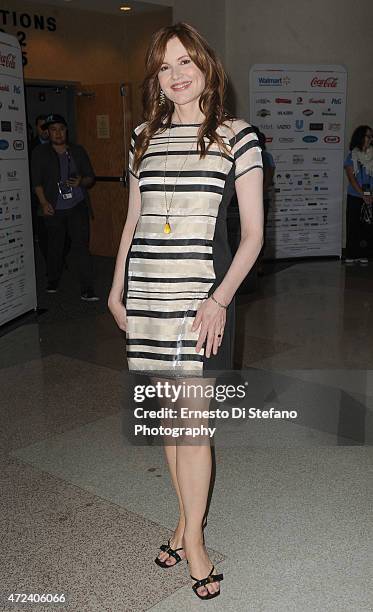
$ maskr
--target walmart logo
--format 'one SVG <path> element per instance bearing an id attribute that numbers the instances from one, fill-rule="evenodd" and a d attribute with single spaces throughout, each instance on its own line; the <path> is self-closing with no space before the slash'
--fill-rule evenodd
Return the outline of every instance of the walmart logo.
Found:
<path id="1" fill-rule="evenodd" d="M 283 76 L 285 77 L 258 77 L 258 82 L 260 86 L 285 86 L 289 85 L 291 81 L 289 77 L 287 76 Z"/>

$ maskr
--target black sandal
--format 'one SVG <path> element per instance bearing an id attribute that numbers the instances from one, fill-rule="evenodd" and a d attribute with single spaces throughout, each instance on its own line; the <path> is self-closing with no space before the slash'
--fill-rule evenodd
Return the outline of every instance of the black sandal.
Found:
<path id="1" fill-rule="evenodd" d="M 211 599 L 219 595 L 220 595 L 220 590 L 214 593 L 211 593 L 208 591 L 207 595 L 202 595 L 197 592 L 198 588 L 210 583 L 223 580 L 223 574 L 219 574 L 215 575 L 213 574 L 214 566 L 213 566 L 209 574 L 206 578 L 199 580 L 192 576 L 190 577 L 196 581 L 192 587 L 192 588 L 195 593 L 199 598 L 204 600 Z"/>
<path id="2" fill-rule="evenodd" d="M 177 552 L 177 551 L 182 550 L 183 550 L 183 547 L 176 549 L 172 549 L 170 545 L 170 540 L 169 538 L 167 545 L 163 543 L 160 547 L 160 550 L 169 554 L 168 558 L 172 557 L 176 560 L 174 564 L 169 564 L 165 562 L 169 559 L 167 559 L 163 561 L 158 558 L 160 557 L 156 557 L 155 562 L 157 565 L 163 568 L 168 568 L 173 567 L 177 564 L 183 560 Z"/>

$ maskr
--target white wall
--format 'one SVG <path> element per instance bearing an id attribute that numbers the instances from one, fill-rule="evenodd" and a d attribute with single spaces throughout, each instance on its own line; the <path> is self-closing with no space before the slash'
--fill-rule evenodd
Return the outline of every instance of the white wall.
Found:
<path id="1" fill-rule="evenodd" d="M 225 45 L 226 41 L 225 28 L 225 14 L 226 0 L 146 0 L 150 3 L 159 5 L 172 7 L 173 11 L 173 23 L 184 21 L 196 27 L 208 41 L 218 54 L 223 61 L 225 57 Z"/>
<path id="2" fill-rule="evenodd" d="M 249 119 L 249 68 L 256 63 L 300 63 L 341 64 L 345 66 L 348 74 L 347 90 L 346 137 L 346 153 L 352 132 L 360 124 L 368 124 L 373 126 L 373 0 L 256 0 L 226 0 L 226 59 L 225 63 L 234 90 L 236 102 L 236 113 L 244 118 Z M 344 193 L 347 188 L 347 180 L 344 176 Z"/>
<path id="3" fill-rule="evenodd" d="M 184 20 L 196 26 L 207 39 L 223 60 L 233 88 L 237 114 L 247 119 L 249 115 L 249 69 L 253 63 L 305 63 L 342 64 L 348 69 L 347 140 L 355 126 L 362 123 L 373 124 L 373 71 L 371 65 L 373 57 L 373 0 L 180 0 L 149 0 L 157 4 L 167 3 L 173 6 L 173 22 Z"/>
<path id="4" fill-rule="evenodd" d="M 249 70 L 251 65 L 257 63 L 306 63 L 343 64 L 348 70 L 347 129 L 347 141 L 354 127 L 362 123 L 373 124 L 373 2 L 369 0 L 300 0 L 226 0 L 226 65 L 237 97 L 237 113 L 245 118 L 249 118 Z"/>
<path id="5" fill-rule="evenodd" d="M 185 21 L 196 27 L 207 40 L 217 53 L 223 61 L 225 57 L 226 34 L 225 33 L 225 17 L 226 4 L 225 0 L 173 0 L 173 22 Z"/>

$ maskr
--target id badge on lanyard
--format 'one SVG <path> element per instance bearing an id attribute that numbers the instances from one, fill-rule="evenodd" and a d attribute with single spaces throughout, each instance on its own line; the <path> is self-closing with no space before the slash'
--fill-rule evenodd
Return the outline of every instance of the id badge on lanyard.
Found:
<path id="1" fill-rule="evenodd" d="M 57 182 L 59 192 L 62 197 L 62 199 L 67 200 L 72 198 L 73 196 L 73 188 L 66 183 L 68 182 L 64 181 L 61 180 Z M 67 151 L 68 160 L 67 175 L 69 178 L 70 174 L 70 155 Z"/>

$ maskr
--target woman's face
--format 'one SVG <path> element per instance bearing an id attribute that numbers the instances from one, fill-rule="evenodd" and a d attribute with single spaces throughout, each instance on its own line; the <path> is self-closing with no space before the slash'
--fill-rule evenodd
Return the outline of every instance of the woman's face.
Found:
<path id="1" fill-rule="evenodd" d="M 363 143 L 363 149 L 365 150 L 372 145 L 373 134 L 372 130 L 368 129 L 365 134 L 364 140 Z"/>
<path id="2" fill-rule="evenodd" d="M 205 87 L 205 78 L 202 72 L 193 62 L 190 58 L 187 51 L 178 38 L 174 37 L 168 41 L 164 58 L 158 75 L 160 86 L 166 96 L 177 105 L 184 105 L 199 99 Z"/>

